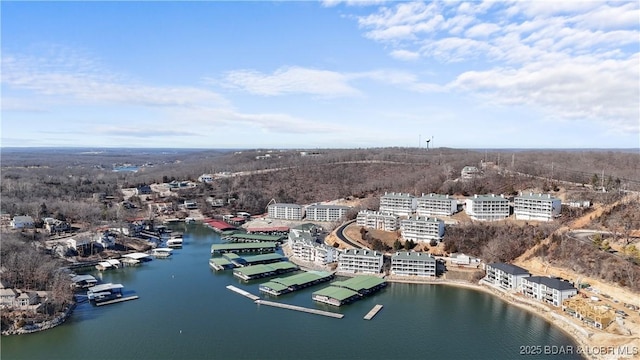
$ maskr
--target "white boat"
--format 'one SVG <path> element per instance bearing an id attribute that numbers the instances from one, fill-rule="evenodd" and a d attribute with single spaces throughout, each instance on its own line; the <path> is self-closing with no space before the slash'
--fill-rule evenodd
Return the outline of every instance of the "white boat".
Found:
<path id="1" fill-rule="evenodd" d="M 183 243 L 183 239 L 182 236 L 175 236 L 166 241 L 166 246 L 170 248 L 181 247 L 182 247 Z"/>
<path id="2" fill-rule="evenodd" d="M 169 248 L 156 248 L 151 250 L 151 256 L 153 256 L 157 258 L 167 258 L 172 255 L 172 253 L 173 249 Z"/>

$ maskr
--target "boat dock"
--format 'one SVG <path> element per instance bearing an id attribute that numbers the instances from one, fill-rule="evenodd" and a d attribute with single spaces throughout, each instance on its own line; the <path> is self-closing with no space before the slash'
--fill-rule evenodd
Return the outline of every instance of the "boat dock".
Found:
<path id="1" fill-rule="evenodd" d="M 232 253 L 252 252 L 265 253 L 274 252 L 278 246 L 276 242 L 260 242 L 256 243 L 235 243 L 215 244 L 211 245 L 211 255 L 217 255 L 231 252 Z"/>
<path id="2" fill-rule="evenodd" d="M 295 271 L 299 269 L 297 265 L 287 261 L 282 261 L 277 263 L 267 264 L 262 264 L 243 267 L 237 269 L 232 272 L 234 276 L 246 281 L 267 277 L 278 275 L 284 273 Z"/>
<path id="3" fill-rule="evenodd" d="M 261 285 L 260 284 L 259 291 L 276 296 L 282 295 L 291 292 L 317 284 L 328 281 L 334 278 L 333 274 L 328 272 L 314 271 L 310 271 L 281 278 L 277 278 Z"/>
<path id="4" fill-rule="evenodd" d="M 383 307 L 383 305 L 379 304 L 378 304 L 374 306 L 364 317 L 365 320 L 371 320 Z"/>
<path id="5" fill-rule="evenodd" d="M 256 300 L 255 303 L 260 305 L 264 305 L 276 307 L 293 310 L 303 312 L 331 317 L 336 318 L 343 318 L 345 314 L 336 313 L 303 307 L 270 301 L 264 300 Z"/>
<path id="6" fill-rule="evenodd" d="M 362 275 L 343 281 L 336 281 L 330 284 L 331 285 L 312 294 L 312 299 L 316 301 L 336 306 L 340 306 L 347 303 L 360 299 L 365 296 L 375 292 L 386 286 L 386 282 L 384 279 L 374 276 L 366 275 Z"/>
<path id="7" fill-rule="evenodd" d="M 118 298 L 116 299 L 99 302 L 96 302 L 95 305 L 98 306 L 106 305 L 116 303 L 132 300 L 134 300 L 140 298 L 136 295 L 132 295 L 132 296 Z"/>
<path id="8" fill-rule="evenodd" d="M 225 237 L 228 241 L 233 242 L 279 242 L 283 240 L 287 236 L 277 235 L 254 234 L 242 233 L 237 232 Z"/>
<path id="9" fill-rule="evenodd" d="M 259 301 L 260 299 L 260 297 L 252 294 L 246 291 L 236 287 L 232 285 L 229 285 L 225 287 L 230 290 L 246 297 L 254 301 Z"/>

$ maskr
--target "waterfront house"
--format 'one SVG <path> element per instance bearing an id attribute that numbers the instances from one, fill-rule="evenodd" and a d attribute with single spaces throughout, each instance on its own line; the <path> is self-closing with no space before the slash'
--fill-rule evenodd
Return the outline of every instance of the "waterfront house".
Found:
<path id="1" fill-rule="evenodd" d="M 445 229 L 443 221 L 436 218 L 418 217 L 401 220 L 400 225 L 401 232 L 403 239 L 418 242 L 426 242 L 435 241 L 439 242 L 443 237 Z"/>
<path id="2" fill-rule="evenodd" d="M 306 207 L 305 211 L 306 215 L 305 216 L 307 220 L 314 221 L 322 221 L 329 222 L 342 220 L 345 216 L 350 207 L 347 206 L 331 205 L 314 204 Z"/>
<path id="3" fill-rule="evenodd" d="M 486 265 L 486 275 L 483 279 L 486 283 L 504 290 L 513 290 L 518 291 L 521 289 L 522 279 L 531 275 L 527 270 L 512 264 L 502 263 L 492 263 Z"/>
<path id="4" fill-rule="evenodd" d="M 522 279 L 521 291 L 523 295 L 554 306 L 558 307 L 562 305 L 563 301 L 577 294 L 577 289 L 570 283 L 568 281 L 557 278 L 540 276 L 531 276 Z"/>
<path id="5" fill-rule="evenodd" d="M 34 221 L 32 217 L 30 216 L 16 216 L 11 220 L 10 225 L 13 229 L 17 229 L 32 228 L 34 227 Z"/>
<path id="6" fill-rule="evenodd" d="M 601 330 L 605 328 L 614 321 L 615 317 L 614 310 L 606 306 L 600 305 L 589 300 L 577 296 L 565 300 L 562 304 L 563 311 L 574 317 L 575 317 L 591 326 Z"/>
<path id="7" fill-rule="evenodd" d="M 376 251 L 361 249 L 347 249 L 338 255 L 338 272 L 353 273 L 362 273 L 377 274 L 381 272 L 383 264 L 383 254 Z"/>
<path id="8" fill-rule="evenodd" d="M 530 193 L 528 194 L 521 194 L 514 198 L 514 213 L 517 220 L 551 221 L 555 218 L 560 216 L 561 212 L 561 200 L 553 197 L 549 194 L 536 194 Z"/>
<path id="9" fill-rule="evenodd" d="M 147 195 L 152 193 L 152 190 L 150 185 L 141 185 L 143 186 L 138 186 L 136 189 L 136 195 Z"/>
<path id="10" fill-rule="evenodd" d="M 409 216 L 416 210 L 417 202 L 416 197 L 410 194 L 396 193 L 395 192 L 389 193 L 385 192 L 385 194 L 380 197 L 380 202 L 379 211 L 391 213 L 395 215 L 402 216 Z"/>
<path id="11" fill-rule="evenodd" d="M 510 209 L 508 200 L 501 195 L 499 196 L 494 194 L 484 195 L 477 195 L 477 194 L 472 197 L 465 200 L 465 211 L 471 219 L 483 221 L 494 221 L 506 219 L 509 215 Z"/>
<path id="12" fill-rule="evenodd" d="M 4 289 L 0 289 L 0 307 L 13 307 L 15 304 L 18 293 L 15 289 L 9 288 L 2 288 Z"/>
<path id="13" fill-rule="evenodd" d="M 416 212 L 418 216 L 451 216 L 457 212 L 457 200 L 447 195 L 443 195 L 431 193 L 426 195 L 424 193 L 421 197 L 417 198 L 417 205 Z"/>
<path id="14" fill-rule="evenodd" d="M 450 254 L 450 260 L 452 264 L 457 265 L 469 265 L 471 261 L 471 260 L 469 256 L 462 253 L 452 253 L 454 254 Z"/>
<path id="15" fill-rule="evenodd" d="M 375 212 L 376 211 L 363 210 L 358 213 L 356 222 L 358 226 L 386 231 L 394 231 L 398 230 L 399 224 L 399 217 L 391 213 Z"/>
<path id="16" fill-rule="evenodd" d="M 54 234 L 62 232 L 70 231 L 71 229 L 71 225 L 67 222 L 56 219 L 49 217 L 43 219 L 44 225 L 45 230 L 50 234 Z"/>
<path id="17" fill-rule="evenodd" d="M 391 274 L 396 275 L 407 276 L 436 277 L 436 259 L 428 253 L 424 252 L 396 252 L 391 258 Z"/>
<path id="18" fill-rule="evenodd" d="M 465 166 L 461 171 L 461 179 L 464 180 L 468 180 L 472 179 L 478 175 L 479 175 L 479 170 L 477 167 L 473 166 Z"/>
<path id="19" fill-rule="evenodd" d="M 268 206 L 268 217 L 273 219 L 296 220 L 301 220 L 304 216 L 304 208 L 300 205 L 296 204 L 284 203 L 276 203 Z"/>

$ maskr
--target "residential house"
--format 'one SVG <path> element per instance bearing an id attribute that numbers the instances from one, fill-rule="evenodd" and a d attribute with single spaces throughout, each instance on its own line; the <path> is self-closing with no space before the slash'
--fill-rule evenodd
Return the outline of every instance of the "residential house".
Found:
<path id="1" fill-rule="evenodd" d="M 443 237 L 445 229 L 443 221 L 436 218 L 417 217 L 401 220 L 400 223 L 401 234 L 404 240 L 410 240 L 416 242 L 427 242 L 434 241 L 439 242 Z"/>
<path id="2" fill-rule="evenodd" d="M 338 272 L 355 273 L 364 273 L 377 274 L 381 272 L 383 264 L 383 254 L 376 251 L 361 249 L 346 249 L 338 257 Z"/>
<path id="3" fill-rule="evenodd" d="M 43 219 L 44 225 L 45 230 L 50 234 L 54 234 L 62 232 L 70 231 L 71 229 L 71 225 L 67 222 L 52 218 L 48 217 Z"/>
<path id="4" fill-rule="evenodd" d="M 514 198 L 514 213 L 517 220 L 551 221 L 555 218 L 560 216 L 561 212 L 561 199 L 552 197 L 550 194 L 536 194 L 530 193 L 528 194 L 521 194 Z"/>
<path id="5" fill-rule="evenodd" d="M 486 270 L 486 275 L 483 280 L 493 286 L 506 290 L 511 290 L 520 291 L 522 282 L 522 279 L 530 276 L 530 274 L 527 270 L 512 264 L 502 263 L 492 263 L 486 265 L 485 272 Z"/>
<path id="6" fill-rule="evenodd" d="M 14 229 L 33 228 L 34 226 L 34 221 L 32 217 L 30 216 L 16 216 L 10 221 L 10 226 Z"/>
<path id="7" fill-rule="evenodd" d="M 16 300 L 18 296 L 18 292 L 14 289 L 10 288 L 4 288 L 0 289 L 0 307 L 11 307 L 15 306 Z"/>
<path id="8" fill-rule="evenodd" d="M 215 178 L 214 175 L 210 174 L 204 174 L 199 177 L 198 176 L 198 181 L 204 183 L 209 183 L 213 182 Z"/>
<path id="9" fill-rule="evenodd" d="M 465 166 L 461 171 L 461 179 L 465 180 L 469 180 L 475 178 L 480 173 L 478 168 L 474 166 Z"/>
<path id="10" fill-rule="evenodd" d="M 356 222 L 358 226 L 386 231 L 394 231 L 398 230 L 399 226 L 399 217 L 391 213 L 375 212 L 376 211 L 363 210 L 358 213 Z"/>
<path id="11" fill-rule="evenodd" d="M 477 194 L 472 197 L 465 200 L 465 211 L 471 219 L 482 221 L 492 221 L 503 220 L 509 217 L 510 211 L 509 201 L 501 195 L 499 196 L 494 194 L 484 195 L 477 195 Z"/>
<path id="12" fill-rule="evenodd" d="M 452 264 L 457 265 L 470 265 L 471 261 L 471 259 L 469 256 L 462 253 L 454 253 L 449 255 Z"/>
<path id="13" fill-rule="evenodd" d="M 190 210 L 197 209 L 198 207 L 197 202 L 194 200 L 185 200 L 183 204 L 185 208 Z"/>
<path id="14" fill-rule="evenodd" d="M 526 296 L 534 299 L 554 306 L 559 308 L 563 303 L 563 301 L 577 294 L 577 289 L 570 283 L 568 281 L 557 278 L 540 276 L 530 276 L 522 279 L 522 285 L 521 292 Z"/>
<path id="15" fill-rule="evenodd" d="M 436 277 L 436 259 L 428 253 L 424 252 L 396 252 L 391 258 L 391 267 L 390 272 L 394 275 L 409 276 L 432 277 Z"/>
<path id="16" fill-rule="evenodd" d="M 138 186 L 136 189 L 136 195 L 147 195 L 152 193 L 152 190 L 150 185 L 141 185 L 143 186 Z"/>

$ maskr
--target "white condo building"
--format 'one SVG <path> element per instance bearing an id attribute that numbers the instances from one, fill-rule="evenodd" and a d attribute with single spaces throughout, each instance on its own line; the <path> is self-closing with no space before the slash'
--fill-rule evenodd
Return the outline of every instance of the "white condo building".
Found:
<path id="1" fill-rule="evenodd" d="M 390 213 L 385 213 L 366 210 L 358 212 L 357 219 L 357 225 L 359 226 L 386 231 L 394 231 L 398 230 L 399 226 L 399 217 Z"/>
<path id="2" fill-rule="evenodd" d="M 418 216 L 451 216 L 457 212 L 457 200 L 448 195 L 444 195 L 431 193 L 427 195 L 423 195 L 417 199 L 417 207 L 416 212 Z"/>
<path id="3" fill-rule="evenodd" d="M 304 210 L 302 206 L 297 204 L 281 203 L 276 203 L 268 206 L 268 217 L 276 219 L 297 220 L 301 220 L 304 216 Z"/>
<path id="4" fill-rule="evenodd" d="M 379 212 L 389 212 L 401 216 L 409 216 L 415 211 L 417 204 L 416 197 L 410 194 L 396 193 L 388 193 L 384 192 L 386 193 L 380 197 L 380 203 Z"/>
<path id="5" fill-rule="evenodd" d="M 409 276 L 436 277 L 436 259 L 428 253 L 422 252 L 396 252 L 391 258 L 391 274 L 396 275 Z"/>
<path id="6" fill-rule="evenodd" d="M 511 264 L 503 263 L 492 263 L 486 265 L 485 272 L 486 270 L 486 275 L 483 280 L 496 287 L 506 290 L 514 290 L 518 291 L 521 289 L 522 279 L 530 276 L 530 273 L 525 269 Z"/>
<path id="7" fill-rule="evenodd" d="M 551 305 L 558 307 L 562 306 L 563 301 L 577 294 L 577 289 L 567 281 L 562 279 L 539 276 L 531 276 L 522 279 L 522 293 L 526 296 Z"/>
<path id="8" fill-rule="evenodd" d="M 471 198 L 467 198 L 465 201 L 465 211 L 471 219 L 483 221 L 493 221 L 506 219 L 509 215 L 509 211 L 510 209 L 508 200 L 501 195 L 489 194 L 491 195 L 475 195 Z"/>
<path id="9" fill-rule="evenodd" d="M 307 220 L 318 221 L 326 221 L 326 222 L 342 220 L 345 216 L 350 207 L 345 206 L 333 205 L 329 205 L 315 204 L 306 207 L 305 211 Z"/>
<path id="10" fill-rule="evenodd" d="M 561 200 L 553 197 L 549 194 L 536 194 L 531 193 L 527 194 L 521 194 L 514 198 L 514 213 L 517 220 L 551 221 L 560 215 L 561 211 Z"/>
<path id="11" fill-rule="evenodd" d="M 417 218 L 412 218 L 401 220 L 400 224 L 401 234 L 404 240 L 411 240 L 415 242 L 429 242 L 434 240 L 439 242 L 443 237 L 445 229 L 443 221 L 436 218 L 416 217 Z"/>
<path id="12" fill-rule="evenodd" d="M 338 272 L 353 273 L 364 273 L 377 274 L 381 272 L 383 264 L 383 254 L 376 251 L 361 249 L 348 249 L 339 254 L 338 260 Z"/>
<path id="13" fill-rule="evenodd" d="M 294 257 L 304 261 L 312 262 L 321 265 L 325 265 L 329 263 L 337 261 L 339 252 L 339 250 L 330 246 L 314 241 L 310 232 L 295 232 L 292 230 L 289 234 L 289 242 Z"/>

